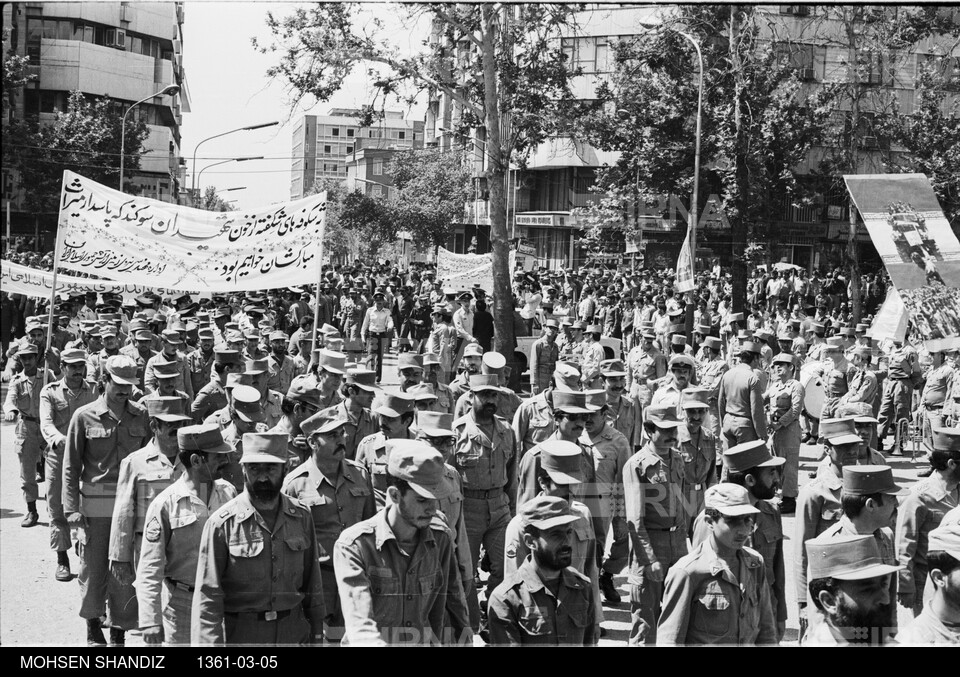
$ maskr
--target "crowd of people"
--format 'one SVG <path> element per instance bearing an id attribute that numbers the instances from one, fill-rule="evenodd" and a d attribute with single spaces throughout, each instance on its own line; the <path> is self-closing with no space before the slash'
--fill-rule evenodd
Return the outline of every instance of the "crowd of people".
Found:
<path id="1" fill-rule="evenodd" d="M 514 355 L 498 353 L 489 291 L 447 287 L 431 265 L 327 266 L 318 286 L 210 296 L 81 294 L 58 297 L 51 331 L 41 305 L 25 312 L 23 299 L 4 296 L 5 420 L 14 422 L 27 529 L 39 523 L 39 483 L 43 481 L 58 581 L 72 581 L 75 552 L 81 592 L 80 610 L 91 645 L 122 644 L 133 629 L 149 644 L 474 644 L 596 644 L 606 608 L 629 604 L 631 644 L 775 644 L 785 638 L 787 571 L 792 570 L 804 644 L 959 643 L 960 639 L 960 388 L 956 350 L 930 352 L 913 339 L 876 341 L 849 313 L 848 282 L 840 272 L 751 272 L 746 310 L 733 311 L 729 276 L 701 274 L 690 297 L 676 291 L 673 271 L 583 269 L 519 271 L 513 276 L 514 333 L 534 337 L 526 375 Z M 888 457 L 905 453 L 914 428 L 929 450 L 927 475 L 905 495 L 894 480 Z M 822 445 L 823 456 L 810 481 L 800 488 L 800 445 Z M 882 302 L 886 282 L 869 274 L 858 282 L 868 313 Z M 795 561 L 784 561 L 782 514 L 796 514 Z M 396 350 L 398 387 L 384 386 L 384 354 Z M 898 605 L 917 618 L 898 629 Z M 627 572 L 627 601 L 613 577 Z M 686 331 L 687 304 L 693 303 L 693 331 Z"/>

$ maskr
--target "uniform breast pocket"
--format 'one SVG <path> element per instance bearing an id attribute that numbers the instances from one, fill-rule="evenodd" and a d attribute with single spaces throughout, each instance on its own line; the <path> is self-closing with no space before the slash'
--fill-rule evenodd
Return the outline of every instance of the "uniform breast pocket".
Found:
<path id="1" fill-rule="evenodd" d="M 373 604 L 374 618 L 380 627 L 394 625 L 400 622 L 401 618 L 400 610 L 402 597 L 399 579 L 392 575 L 390 569 L 379 569 L 369 573 L 370 588 Z"/>
<path id="2" fill-rule="evenodd" d="M 697 598 L 697 613 L 694 621 L 697 628 L 709 634 L 720 636 L 725 634 L 730 618 L 732 603 L 728 594 L 717 581 L 710 581 Z"/>
<path id="3" fill-rule="evenodd" d="M 482 447 L 474 443 L 472 443 L 460 448 L 456 452 L 456 459 L 457 465 L 463 468 L 474 468 L 479 465 L 482 453 Z"/>
<path id="4" fill-rule="evenodd" d="M 304 564 L 304 552 L 309 546 L 309 539 L 304 535 L 300 535 L 290 537 L 285 539 L 286 553 L 288 562 L 285 571 L 290 581 L 295 585 L 299 586 L 303 576 Z"/>
<path id="5" fill-rule="evenodd" d="M 123 432 L 124 436 L 130 441 L 134 441 L 138 443 L 146 437 L 148 436 L 147 429 L 141 426 L 132 426 L 124 428 Z"/>
<path id="6" fill-rule="evenodd" d="M 775 542 L 783 539 L 783 535 L 782 528 L 776 524 L 765 524 L 757 527 L 757 532 L 762 540 L 768 543 L 775 543 Z"/>
<path id="7" fill-rule="evenodd" d="M 366 497 L 370 495 L 370 491 L 367 488 L 361 487 L 350 488 L 349 492 L 352 497 L 358 500 L 362 500 Z"/>
<path id="8" fill-rule="evenodd" d="M 239 540 L 231 541 L 228 545 L 230 556 L 235 559 L 244 560 L 255 558 L 262 553 L 264 546 L 263 539 L 257 540 Z"/>
<path id="9" fill-rule="evenodd" d="M 194 513 L 185 512 L 171 517 L 170 520 L 170 525 L 173 530 L 185 528 L 198 523 L 198 516 Z"/>

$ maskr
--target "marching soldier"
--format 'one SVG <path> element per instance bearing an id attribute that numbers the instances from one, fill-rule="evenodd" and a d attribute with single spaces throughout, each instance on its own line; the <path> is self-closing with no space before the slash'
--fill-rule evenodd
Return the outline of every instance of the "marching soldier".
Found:
<path id="1" fill-rule="evenodd" d="M 772 452 L 775 456 L 785 458 L 786 462 L 783 468 L 781 512 L 787 514 L 795 513 L 797 496 L 799 489 L 798 481 L 801 437 L 799 417 L 803 407 L 804 388 L 794 377 L 795 357 L 789 353 L 779 353 L 773 358 L 772 369 L 776 380 L 771 383 L 764 396 L 767 401 Z"/>
<path id="2" fill-rule="evenodd" d="M 286 435 L 266 433 L 248 433 L 243 436 L 243 458 L 244 491 L 209 518 L 201 536 L 191 620 L 191 637 L 193 645 L 236 644 L 304 645 L 322 643 L 325 612 L 314 524 L 310 511 L 295 500 L 281 493 L 283 470 L 287 457 Z"/>
<path id="3" fill-rule="evenodd" d="M 559 348 L 556 342 L 558 330 L 557 320 L 546 320 L 544 327 L 544 335 L 534 343 L 531 353 L 530 371 L 531 375 L 531 394 L 536 395 L 549 386 L 556 364 L 559 359 Z"/>
<path id="4" fill-rule="evenodd" d="M 74 412 L 81 407 L 96 400 L 97 396 L 92 386 L 86 379 L 86 355 L 81 349 L 67 349 L 61 355 L 64 377 L 60 380 L 49 384 L 40 391 L 40 430 L 48 446 L 46 457 L 47 500 L 51 531 L 50 538 L 51 548 L 57 552 L 56 580 L 63 582 L 72 580 L 68 552 L 72 544 L 71 534 L 64 515 L 62 499 L 62 472 L 64 451 L 68 427 Z"/>
<path id="5" fill-rule="evenodd" d="M 177 430 L 178 457 L 177 464 L 184 471 L 173 484 L 159 493 L 147 510 L 142 547 L 136 572 L 139 624 L 145 644 L 188 645 L 190 641 L 192 604 L 202 532 L 210 516 L 236 497 L 236 491 L 230 483 L 219 477 L 232 448 L 223 441 L 219 427 L 214 424 L 185 426 Z"/>

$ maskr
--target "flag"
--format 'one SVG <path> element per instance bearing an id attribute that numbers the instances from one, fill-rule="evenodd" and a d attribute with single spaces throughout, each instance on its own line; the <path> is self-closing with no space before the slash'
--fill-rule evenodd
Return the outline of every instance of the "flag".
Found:
<path id="1" fill-rule="evenodd" d="M 683 243 L 676 267 L 676 281 L 674 286 L 676 291 L 680 293 L 691 291 L 695 288 L 693 260 L 690 248 L 690 230 L 688 229 L 687 234 Z"/>

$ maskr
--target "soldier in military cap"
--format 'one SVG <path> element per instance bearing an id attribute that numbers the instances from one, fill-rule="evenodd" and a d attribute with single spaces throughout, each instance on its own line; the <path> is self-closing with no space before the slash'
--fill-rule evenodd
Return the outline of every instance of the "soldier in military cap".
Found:
<path id="1" fill-rule="evenodd" d="M 871 534 L 876 538 L 884 564 L 897 565 L 894 549 L 892 526 L 898 503 L 898 498 L 907 491 L 895 483 L 892 470 L 888 465 L 857 465 L 843 467 L 841 502 L 843 514 L 839 521 L 827 529 L 819 536 L 818 540 L 861 534 Z M 890 601 L 883 606 L 888 611 L 885 625 L 891 633 L 896 633 L 897 623 L 896 601 L 897 577 L 890 577 Z M 809 632 L 814 633 L 814 626 L 823 618 L 818 614 L 809 614 Z"/>
<path id="2" fill-rule="evenodd" d="M 289 455 L 287 471 L 292 471 L 309 457 L 310 451 L 301 426 L 303 422 L 320 411 L 320 402 L 319 391 L 315 386 L 315 380 L 308 376 L 301 376 L 293 380 L 284 397 L 281 406 L 283 416 L 279 422 L 267 432 L 276 433 L 284 433 L 288 435 L 288 449 Z"/>
<path id="3" fill-rule="evenodd" d="M 729 370 L 721 378 L 718 395 L 718 410 L 721 418 L 722 432 L 729 447 L 766 437 L 767 431 L 767 421 L 763 405 L 763 389 L 761 381 L 753 367 L 759 355 L 759 347 L 754 341 L 744 341 L 740 346 L 740 363 Z"/>
<path id="4" fill-rule="evenodd" d="M 387 443 L 386 504 L 376 515 L 345 529 L 334 545 L 333 560 L 345 625 L 344 645 L 384 645 L 470 644 L 472 637 L 452 537 L 448 528 L 437 516 L 438 501 L 448 495 L 451 488 L 444 478 L 443 455 L 425 443 L 415 440 L 393 439 Z"/>
<path id="5" fill-rule="evenodd" d="M 523 505 L 519 514 L 524 546 L 530 553 L 517 570 L 508 576 L 492 593 L 488 606 L 491 643 L 507 645 L 594 645 L 598 639 L 594 585 L 573 567 L 575 527 L 582 517 L 572 512 L 568 501 L 555 496 L 541 494 Z"/>
<path id="6" fill-rule="evenodd" d="M 399 355 L 397 367 L 400 383 L 401 392 L 406 392 L 412 387 L 419 384 L 423 381 L 424 371 L 423 356 L 413 353 L 406 352 Z"/>
<path id="7" fill-rule="evenodd" d="M 463 354 L 461 361 L 462 371 L 449 386 L 450 391 L 454 398 L 455 403 L 464 393 L 469 392 L 469 377 L 473 375 L 481 373 L 482 365 L 483 349 L 477 343 L 469 343 L 464 347 Z"/>
<path id="8" fill-rule="evenodd" d="M 147 509 L 143 539 L 136 571 L 139 624 L 145 644 L 189 645 L 192 599 L 196 580 L 197 562 L 203 529 L 208 518 L 236 496 L 236 491 L 230 483 L 220 478 L 232 447 L 223 442 L 219 427 L 214 424 L 184 426 L 177 430 L 177 466 L 184 470 L 170 486 L 159 493 Z"/>
<path id="9" fill-rule="evenodd" d="M 335 541 L 345 529 L 374 515 L 376 510 L 370 475 L 364 467 L 352 460 L 346 458 L 347 421 L 328 411 L 311 416 L 300 424 L 310 449 L 310 455 L 304 463 L 286 476 L 283 486 L 284 493 L 298 500 L 311 511 L 320 552 L 320 574 L 323 585 L 326 629 L 325 636 L 337 642 L 342 637 L 344 625 L 333 567 L 332 555 Z"/>
<path id="10" fill-rule="evenodd" d="M 745 543 L 763 557 L 767 583 L 770 587 L 770 598 L 777 631 L 777 640 L 783 639 L 788 613 L 786 602 L 786 580 L 783 542 L 784 538 L 781 513 L 774 499 L 780 486 L 781 469 L 786 459 L 773 457 L 764 441 L 758 440 L 730 448 L 723 455 L 726 478 L 725 482 L 741 486 L 747 490 L 750 503 L 758 509 L 754 530 Z M 691 544 L 695 548 L 709 537 L 709 529 L 702 511 L 694 522 Z"/>
<path id="11" fill-rule="evenodd" d="M 688 529 L 692 529 L 693 519 L 702 511 L 705 491 L 718 481 L 716 470 L 716 442 L 710 431 L 704 428 L 703 423 L 707 415 L 709 391 L 699 388 L 686 388 L 681 394 L 680 406 L 685 424 L 679 430 L 680 452 L 685 464 L 689 506 L 688 515 Z"/>
<path id="12" fill-rule="evenodd" d="M 79 408 L 96 400 L 97 395 L 91 383 L 86 380 L 86 357 L 82 349 L 69 349 L 62 352 L 63 378 L 44 387 L 40 392 L 39 421 L 40 431 L 48 446 L 46 455 L 47 505 L 50 518 L 50 548 L 57 552 L 56 580 L 66 582 L 72 579 L 68 554 L 72 541 L 69 528 L 64 515 L 62 501 L 62 465 L 68 427 L 73 414 Z"/>
<path id="13" fill-rule="evenodd" d="M 686 538 L 687 524 L 684 502 L 687 493 L 685 464 L 677 449 L 681 423 L 674 407 L 649 407 L 645 410 L 643 427 L 648 442 L 628 460 L 623 470 L 625 506 L 629 533 L 629 576 L 632 625 L 629 641 L 632 645 L 656 643 L 657 626 L 665 572 L 687 552 Z"/>
<path id="14" fill-rule="evenodd" d="M 183 378 L 178 366 L 175 362 L 157 362 L 153 364 L 155 381 L 157 385 L 155 389 L 142 397 L 140 401 L 165 397 L 178 397 L 183 401 L 185 410 L 189 410 L 191 403 L 189 395 L 178 387 Z"/>
<path id="15" fill-rule="evenodd" d="M 667 374 L 667 359 L 654 344 L 656 336 L 652 329 L 641 329 L 641 343 L 632 349 L 627 357 L 628 385 L 631 389 L 630 394 L 636 398 L 641 407 L 649 406 L 655 387 L 653 383 Z"/>
<path id="16" fill-rule="evenodd" d="M 379 422 L 379 431 L 363 438 L 357 446 L 356 459 L 371 475 L 378 509 L 383 507 L 386 493 L 386 441 L 393 439 L 407 439 L 411 437 L 410 428 L 414 419 L 414 399 L 407 394 L 387 394 L 371 412 L 376 415 Z"/>
<path id="17" fill-rule="evenodd" d="M 668 364 L 669 371 L 668 375 L 655 382 L 655 389 L 649 406 L 660 407 L 672 406 L 680 413 L 681 392 L 692 383 L 696 375 L 696 364 L 692 357 L 682 354 L 674 353 L 671 357 Z"/>
<path id="18" fill-rule="evenodd" d="M 902 566 L 899 576 L 898 603 L 917 616 L 922 612 L 925 586 L 929 567 L 927 559 L 929 533 L 938 527 L 945 514 L 960 505 L 960 428 L 935 428 L 932 432 L 933 449 L 929 458 L 934 473 L 915 484 L 907 497 L 902 500 L 897 514 L 896 537 L 896 549 L 898 561 Z"/>
<path id="19" fill-rule="evenodd" d="M 182 390 L 188 395 L 190 402 L 195 398 L 188 364 L 185 356 L 179 352 L 184 344 L 179 332 L 172 329 L 162 331 L 162 351 L 148 360 L 144 369 L 144 379 L 145 391 L 149 393 L 157 389 L 158 385 L 154 367 L 158 363 L 168 363 L 172 362 L 176 364 L 175 372 L 181 377 L 176 386 Z"/>
<path id="20" fill-rule="evenodd" d="M 177 463 L 177 431 L 192 421 L 184 412 L 183 401 L 177 397 L 155 397 L 143 402 L 150 417 L 150 429 L 154 437 L 142 448 L 121 460 L 116 496 L 111 521 L 109 550 L 110 572 L 132 597 L 123 605 L 127 624 L 122 630 L 136 629 L 136 601 L 133 590 L 129 586 L 133 583 L 146 521 L 146 513 L 150 504 L 158 494 L 173 483 L 181 470 Z"/>
<path id="21" fill-rule="evenodd" d="M 824 445 L 830 465 L 812 481 L 801 488 L 797 501 L 795 535 L 795 542 L 802 543 L 818 536 L 839 520 L 842 514 L 841 495 L 843 466 L 857 464 L 861 440 L 857 434 L 852 418 L 842 419 L 825 419 L 821 421 L 821 432 L 824 437 Z M 800 611 L 801 639 L 807 628 L 807 605 L 806 601 L 807 579 L 807 551 L 799 547 L 795 553 L 795 579 L 797 583 L 797 598 Z"/>
<path id="22" fill-rule="evenodd" d="M 81 561 L 79 576 L 82 601 L 79 615 L 87 621 L 87 640 L 89 644 L 106 645 L 99 618 L 108 611 L 108 622 L 119 626 L 111 628 L 111 640 L 116 644 L 123 642 L 123 631 L 131 627 L 124 615 L 123 605 L 129 600 L 129 592 L 108 570 L 111 521 L 122 459 L 145 445 L 151 438 L 147 410 L 130 399 L 136 383 L 136 363 L 128 357 L 116 355 L 105 360 L 100 385 L 101 395 L 96 401 L 77 409 L 69 425 L 64 454 L 63 483 L 63 509 L 69 526 L 81 528 L 77 550 Z"/>
<path id="23" fill-rule="evenodd" d="M 530 367 L 531 379 L 531 394 L 535 395 L 548 387 L 552 378 L 556 363 L 559 359 L 559 347 L 556 342 L 559 326 L 555 318 L 545 321 L 543 336 L 536 341 L 532 347 Z"/>
<path id="24" fill-rule="evenodd" d="M 907 645 L 930 644 L 960 644 L 960 514 L 955 508 L 950 514 L 956 514 L 958 519 L 950 522 L 946 516 L 940 526 L 929 533 L 927 558 L 928 566 L 927 600 L 923 610 L 910 625 L 897 636 L 898 643 Z"/>
<path id="25" fill-rule="evenodd" d="M 666 578 L 657 632 L 657 645 L 700 645 L 721 644 L 734 645 L 777 644 L 778 636 L 770 599 L 770 588 L 762 556 L 746 545 L 752 534 L 760 512 L 753 504 L 745 487 L 729 483 L 721 483 L 708 488 L 705 498 L 704 522 L 709 532 L 707 537 L 669 569 Z"/>
<path id="26" fill-rule="evenodd" d="M 872 534 L 858 534 L 831 538 L 825 536 L 804 542 L 804 550 L 810 563 L 808 589 L 815 608 L 822 613 L 824 621 L 812 629 L 804 644 L 808 646 L 831 646 L 855 644 L 879 645 L 885 642 L 889 633 L 887 604 L 893 603 L 889 596 L 890 576 L 900 570 L 900 566 L 885 563 L 876 540 Z"/>
<path id="27" fill-rule="evenodd" d="M 195 422 L 201 422 L 215 412 L 227 406 L 228 399 L 225 387 L 227 378 L 229 374 L 243 371 L 244 366 L 238 351 L 217 347 L 214 351 L 214 360 L 209 382 L 198 391 L 196 399 L 192 402 L 190 410 Z"/>
<path id="28" fill-rule="evenodd" d="M 350 369 L 347 375 L 344 388 L 347 398 L 336 405 L 321 410 L 325 413 L 331 414 L 345 421 L 346 438 L 345 443 L 347 459 L 356 459 L 358 446 L 363 439 L 376 433 L 380 425 L 371 410 L 375 396 L 379 388 L 376 384 L 376 374 L 369 369 Z"/>
<path id="29" fill-rule="evenodd" d="M 42 449 L 45 445 L 40 426 L 40 403 L 44 377 L 43 371 L 38 369 L 38 348 L 32 343 L 28 343 L 19 348 L 16 354 L 24 370 L 11 380 L 4 405 L 4 420 L 9 423 L 17 419 L 17 424 L 14 434 L 14 446 L 19 460 L 21 487 L 26 507 L 26 515 L 21 523 L 21 527 L 33 527 L 40 521 L 36 505 L 39 494 L 37 479 L 38 471 L 43 472 L 43 462 Z M 47 373 L 49 380 L 53 380 L 52 373 Z"/>
<path id="30" fill-rule="evenodd" d="M 209 518 L 204 527 L 200 545 L 191 622 L 191 638 L 194 645 L 223 644 L 316 644 L 322 642 L 325 610 L 318 558 L 319 551 L 310 510 L 281 492 L 287 449 L 286 435 L 270 433 L 246 433 L 243 438 L 243 457 L 244 491 Z"/>
<path id="31" fill-rule="evenodd" d="M 771 451 L 775 456 L 785 458 L 786 463 L 783 469 L 781 511 L 786 514 L 794 513 L 796 506 L 796 500 L 799 489 L 798 481 L 801 435 L 799 418 L 803 407 L 804 390 L 802 385 L 794 377 L 797 360 L 791 353 L 782 352 L 774 356 L 771 368 L 775 378 L 770 384 L 763 396 L 767 403 L 768 428 L 771 439 Z"/>
<path id="32" fill-rule="evenodd" d="M 505 530 L 516 503 L 517 483 L 517 457 L 513 431 L 505 419 L 496 415 L 502 389 L 496 376 L 476 374 L 469 379 L 473 402 L 470 412 L 454 421 L 454 429 L 457 434 L 456 452 L 449 462 L 460 474 L 464 489 L 464 508 L 471 553 L 480 553 L 481 543 L 488 552 L 491 566 L 488 590 L 492 590 L 503 578 L 503 541 Z M 477 575 L 475 563 L 473 574 Z"/>

